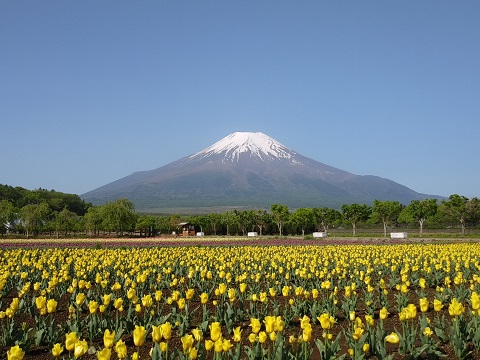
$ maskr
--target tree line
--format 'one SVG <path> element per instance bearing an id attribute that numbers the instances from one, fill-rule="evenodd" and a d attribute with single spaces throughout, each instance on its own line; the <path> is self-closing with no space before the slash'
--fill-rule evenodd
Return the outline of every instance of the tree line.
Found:
<path id="1" fill-rule="evenodd" d="M 41 189 L 29 190 L 0 184 L 0 234 L 19 234 L 28 237 L 46 234 L 59 237 L 75 235 L 96 236 L 113 235 L 140 236 L 149 237 L 167 234 L 178 233 L 181 229 L 180 222 L 188 222 L 205 235 L 246 235 L 253 230 L 260 235 L 306 235 L 316 231 L 328 231 L 334 228 L 350 228 L 355 237 L 358 226 L 369 227 L 382 227 L 385 237 L 389 229 L 402 228 L 418 228 L 421 237 L 426 225 L 437 228 L 458 227 L 464 236 L 466 229 L 480 227 L 480 200 L 455 194 L 440 202 L 436 199 L 413 200 L 408 206 L 395 201 L 385 201 L 375 200 L 372 205 L 362 204 L 344 204 L 339 210 L 325 207 L 311 208 L 299 208 L 291 211 L 285 204 L 272 204 L 269 210 L 233 210 L 222 213 L 211 213 L 203 215 L 157 215 L 136 213 L 133 203 L 126 199 L 121 199 L 97 206 L 85 202 L 76 195 Z"/>

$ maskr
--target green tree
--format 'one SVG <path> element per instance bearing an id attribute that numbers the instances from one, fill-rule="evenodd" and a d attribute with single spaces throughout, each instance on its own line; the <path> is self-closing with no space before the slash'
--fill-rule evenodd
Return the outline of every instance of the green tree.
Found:
<path id="1" fill-rule="evenodd" d="M 69 210 L 65 207 L 62 211 L 56 213 L 55 216 L 54 222 L 57 238 L 59 237 L 59 232 L 63 232 L 66 237 L 69 231 L 74 231 L 79 223 L 77 214 Z"/>
<path id="2" fill-rule="evenodd" d="M 110 202 L 102 206 L 102 213 L 103 219 L 102 224 L 103 228 L 109 232 L 115 231 L 117 235 L 122 234 L 126 231 L 131 232 L 135 227 L 137 215 L 135 214 L 134 207 L 133 203 L 127 199 L 119 199 L 113 202 Z"/>
<path id="3" fill-rule="evenodd" d="M 418 222 L 420 230 L 420 237 L 423 237 L 423 231 L 424 225 L 428 217 L 433 216 L 436 214 L 438 208 L 437 199 L 425 199 L 421 201 L 419 200 L 412 200 L 410 204 L 404 209 L 405 211 L 402 218 L 406 219 L 409 215 L 414 221 Z"/>
<path id="4" fill-rule="evenodd" d="M 353 236 L 357 235 L 356 234 L 356 226 L 358 222 L 365 221 L 370 217 L 371 213 L 371 207 L 365 204 L 360 204 L 355 203 L 348 205 L 346 204 L 342 205 L 342 217 L 347 221 L 351 223 L 353 231 Z"/>
<path id="5" fill-rule="evenodd" d="M 202 232 L 206 233 L 208 228 L 210 225 L 210 218 L 206 215 L 198 215 L 200 216 L 196 216 L 191 219 L 191 223 L 195 226 L 195 225 L 199 227 L 200 228 L 200 232 Z"/>
<path id="6" fill-rule="evenodd" d="M 85 229 L 89 234 L 90 236 L 94 235 L 98 236 L 100 231 L 102 227 L 102 220 L 103 222 L 102 213 L 102 208 L 98 206 L 94 206 L 89 208 L 84 216 L 84 219 Z"/>
<path id="7" fill-rule="evenodd" d="M 325 207 L 321 207 L 323 208 L 313 208 L 315 219 L 316 224 L 320 224 L 323 229 L 323 231 L 327 232 L 330 226 L 337 220 L 341 218 L 341 215 L 337 210 Z"/>
<path id="8" fill-rule="evenodd" d="M 271 212 L 274 220 L 277 226 L 279 233 L 279 237 L 283 236 L 283 228 L 284 224 L 289 220 L 290 214 L 289 210 L 287 206 L 283 204 L 272 204 L 271 207 Z"/>
<path id="9" fill-rule="evenodd" d="M 226 233 L 228 237 L 231 233 L 231 228 L 238 224 L 238 219 L 236 215 L 232 211 L 228 211 L 223 214 L 222 215 L 222 223 L 226 228 Z"/>
<path id="10" fill-rule="evenodd" d="M 397 219 L 402 209 L 402 205 L 397 201 L 386 201 L 374 200 L 372 212 L 378 216 L 383 224 L 384 232 L 384 236 L 387 237 L 387 227 L 390 222 L 395 222 Z"/>
<path id="11" fill-rule="evenodd" d="M 151 215 L 147 215 L 143 214 L 145 215 L 138 216 L 135 227 L 136 230 L 140 232 L 140 236 L 142 236 L 142 234 L 145 234 L 145 237 L 151 237 L 155 235 L 156 233 L 156 220 L 155 216 Z"/>
<path id="12" fill-rule="evenodd" d="M 51 213 L 49 205 L 45 202 L 38 204 L 30 204 L 23 206 L 20 210 L 20 215 L 25 231 L 27 239 L 31 234 L 38 235 L 45 224 L 48 220 Z"/>
<path id="13" fill-rule="evenodd" d="M 221 224 L 222 216 L 221 214 L 217 213 L 210 213 L 209 215 L 208 213 L 209 222 L 212 228 L 214 236 L 215 235 L 217 235 L 218 226 Z"/>
<path id="14" fill-rule="evenodd" d="M 6 233 L 9 228 L 11 228 L 12 225 L 15 219 L 16 214 L 16 210 L 14 205 L 13 205 L 11 201 L 7 200 L 0 200 L 0 234 L 2 234 Z"/>
<path id="15" fill-rule="evenodd" d="M 172 228 L 169 216 L 158 216 L 156 219 L 156 227 L 159 231 L 161 233 L 171 234 L 172 232 Z M 176 227 L 173 228 L 176 229 Z"/>
<path id="16" fill-rule="evenodd" d="M 457 194 L 454 194 L 450 196 L 448 201 L 442 200 L 442 207 L 444 214 L 451 217 L 461 225 L 462 235 L 465 235 L 466 225 L 466 221 L 475 219 L 476 215 L 478 211 L 478 204 L 479 200 L 476 198 L 471 199 L 471 200 L 464 196 L 461 196 Z"/>
<path id="17" fill-rule="evenodd" d="M 298 208 L 296 211 L 291 214 L 290 219 L 291 221 L 299 226 L 302 232 L 302 236 L 305 236 L 305 232 L 306 228 L 312 227 L 315 223 L 315 215 L 314 211 L 310 208 Z"/>
<path id="18" fill-rule="evenodd" d="M 259 229 L 259 234 L 261 237 L 264 231 L 265 231 L 267 227 L 272 221 L 272 217 L 267 211 L 263 210 L 257 210 L 255 220 L 256 218 L 256 225 Z"/>

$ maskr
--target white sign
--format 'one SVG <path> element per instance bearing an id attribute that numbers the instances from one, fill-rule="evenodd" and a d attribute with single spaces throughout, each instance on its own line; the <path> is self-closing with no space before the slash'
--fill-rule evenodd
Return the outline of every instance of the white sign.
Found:
<path id="1" fill-rule="evenodd" d="M 256 232 L 248 232 L 247 235 L 249 237 L 254 237 L 258 236 L 258 233 Z"/>
<path id="2" fill-rule="evenodd" d="M 405 232 L 393 232 L 389 234 L 392 239 L 404 239 L 408 237 L 408 234 Z"/>
<path id="3" fill-rule="evenodd" d="M 316 238 L 322 238 L 327 237 L 327 232 L 313 232 L 313 237 Z"/>

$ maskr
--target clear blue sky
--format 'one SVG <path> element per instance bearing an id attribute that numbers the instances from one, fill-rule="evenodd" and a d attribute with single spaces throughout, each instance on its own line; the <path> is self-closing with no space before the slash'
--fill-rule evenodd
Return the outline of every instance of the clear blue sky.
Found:
<path id="1" fill-rule="evenodd" d="M 137 171 L 153 169 L 196 152 L 235 131 L 261 131 L 301 154 L 335 167 L 361 175 L 371 174 L 391 179 L 418 192 L 446 196 L 456 193 L 470 197 L 480 195 L 480 1 L 475 1 L 184 1 L 37 1 L 0 1 L 0 183 L 29 189 L 42 188 L 81 194 Z"/>

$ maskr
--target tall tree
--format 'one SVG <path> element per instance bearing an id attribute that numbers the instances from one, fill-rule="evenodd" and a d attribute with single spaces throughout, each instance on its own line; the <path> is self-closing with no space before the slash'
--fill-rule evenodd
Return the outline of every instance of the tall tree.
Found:
<path id="1" fill-rule="evenodd" d="M 285 222 L 288 221 L 290 215 L 289 210 L 287 206 L 283 204 L 273 204 L 272 203 L 271 208 L 272 215 L 277 226 L 279 231 L 279 237 L 283 236 L 283 227 Z"/>
<path id="2" fill-rule="evenodd" d="M 313 226 L 315 222 L 315 215 L 314 211 L 310 208 L 298 208 L 296 211 L 291 214 L 290 220 L 292 221 L 299 226 L 302 232 L 302 236 L 305 236 L 305 232 L 306 228 Z"/>
<path id="3" fill-rule="evenodd" d="M 49 215 L 51 214 L 51 210 L 49 205 L 45 202 L 38 204 L 30 204 L 23 206 L 20 210 L 20 214 L 23 225 L 26 233 L 26 236 L 28 239 L 32 231 L 34 235 L 37 235 L 40 231 L 42 227 L 48 220 Z"/>
<path id="4" fill-rule="evenodd" d="M 448 201 L 442 200 L 442 207 L 447 216 L 454 218 L 461 225 L 462 235 L 465 235 L 466 226 L 466 222 L 471 219 L 475 218 L 475 215 L 478 209 L 478 199 L 476 198 L 471 199 L 471 200 L 464 196 L 461 196 L 457 194 L 454 194 L 450 196 Z"/>
<path id="5" fill-rule="evenodd" d="M 259 229 L 259 235 L 262 236 L 263 232 L 272 221 L 272 219 L 271 215 L 264 210 L 257 210 L 257 214 L 255 218 L 256 220 L 256 225 Z"/>
<path id="6" fill-rule="evenodd" d="M 115 231 L 117 235 L 121 234 L 126 231 L 130 232 L 135 228 L 136 220 L 137 216 L 134 210 L 134 204 L 127 199 L 119 199 L 117 200 L 106 204 L 102 206 L 102 210 L 103 220 L 102 224 L 106 230 L 110 232 Z"/>
<path id="7" fill-rule="evenodd" d="M 13 222 L 15 219 L 15 215 L 16 211 L 14 206 L 11 201 L 7 200 L 0 200 L 0 234 L 4 234 L 8 229 L 12 227 Z"/>
<path id="8" fill-rule="evenodd" d="M 357 235 L 356 234 L 356 226 L 358 222 L 365 221 L 370 217 L 371 213 L 371 207 L 365 204 L 360 204 L 354 203 L 349 205 L 346 204 L 342 205 L 342 217 L 346 220 L 351 223 L 353 231 L 353 236 Z"/>
<path id="9" fill-rule="evenodd" d="M 438 208 L 437 199 L 425 199 L 421 201 L 419 200 L 412 200 L 410 204 L 405 208 L 407 214 L 409 214 L 414 221 L 418 222 L 420 230 L 420 237 L 423 237 L 423 231 L 424 225 L 428 217 L 432 216 L 436 214 Z"/>
<path id="10" fill-rule="evenodd" d="M 62 211 L 56 213 L 54 221 L 56 233 L 58 238 L 60 232 L 63 232 L 66 237 L 69 231 L 74 231 L 79 222 L 78 219 L 78 215 L 72 211 L 68 210 L 66 206 Z"/>
<path id="11" fill-rule="evenodd" d="M 218 227 L 221 223 L 222 215 L 218 213 L 210 213 L 208 216 L 210 225 L 211 225 L 214 235 L 217 235 L 217 229 Z"/>
<path id="12" fill-rule="evenodd" d="M 140 232 L 141 237 L 143 233 L 146 237 L 151 237 L 155 235 L 156 231 L 156 217 L 152 215 L 148 215 L 144 214 L 139 216 L 138 217 L 136 222 L 135 229 Z"/>
<path id="13" fill-rule="evenodd" d="M 91 235 L 89 236 L 94 235 L 98 236 L 100 231 L 102 227 L 102 220 L 103 222 L 102 213 L 102 208 L 99 206 L 93 206 L 89 208 L 84 216 L 85 230 Z"/>
<path id="14" fill-rule="evenodd" d="M 373 207 L 372 211 L 380 218 L 383 224 L 384 232 L 384 236 L 387 237 L 387 227 L 390 222 L 395 222 L 397 219 L 402 209 L 402 205 L 397 201 L 386 201 L 374 200 Z"/>
<path id="15" fill-rule="evenodd" d="M 315 208 L 313 209 L 315 217 L 316 223 L 320 225 L 323 229 L 323 231 L 327 232 L 330 226 L 337 220 L 341 218 L 341 215 L 337 210 L 325 207 L 321 207 L 323 208 Z"/>

